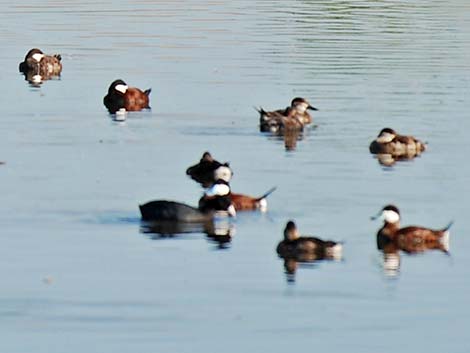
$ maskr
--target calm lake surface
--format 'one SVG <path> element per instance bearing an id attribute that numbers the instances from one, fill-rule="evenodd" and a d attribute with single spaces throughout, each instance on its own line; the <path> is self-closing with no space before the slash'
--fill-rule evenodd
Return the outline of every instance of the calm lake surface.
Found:
<path id="1" fill-rule="evenodd" d="M 0 166 L 0 279 L 0 352 L 285 352 L 291 350 L 327 350 L 331 352 L 469 352 L 470 295 L 470 169 L 468 164 L 470 120 L 470 3 L 463 1 L 178 1 L 29 1 L 0 3 L 2 107 Z M 229 161 L 235 173 L 231 184 L 234 191 L 257 195 L 276 185 L 279 189 L 269 197 L 269 213 L 240 213 L 233 225 L 235 232 L 230 243 L 222 247 L 201 232 L 168 237 L 142 233 L 138 204 L 154 199 L 172 199 L 195 205 L 203 190 L 185 175 L 185 169 L 196 162 L 207 149 L 220 161 Z M 450 257 L 437 251 L 416 255 L 400 254 L 400 269 L 386 270 L 374 236 L 382 223 L 369 218 L 390 202 L 400 206 L 404 225 L 415 224 L 439 228 L 454 220 L 450 240 Z M 290 283 L 275 249 L 288 219 L 294 219 L 303 233 L 344 241 L 344 260 L 300 265 Z M 320 110 L 313 115 L 318 128 L 308 130 L 294 151 L 286 151 L 282 140 L 259 133 L 257 107 L 272 109 L 286 107 L 294 96 L 306 97 Z M 428 141 L 428 151 L 414 160 L 384 167 L 367 151 L 370 142 L 385 125 Z M 112 122 L 101 101 L 109 85 L 116 77 L 143 89 L 152 87 L 150 112 L 132 113 L 124 123 Z M 18 72 L 18 64 L 33 46 L 47 53 L 62 53 L 64 69 L 61 78 L 32 88 Z"/>

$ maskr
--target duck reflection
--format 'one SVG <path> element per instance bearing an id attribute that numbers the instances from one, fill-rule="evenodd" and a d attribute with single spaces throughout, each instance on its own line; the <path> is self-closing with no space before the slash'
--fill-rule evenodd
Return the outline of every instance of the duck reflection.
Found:
<path id="1" fill-rule="evenodd" d="M 301 236 L 294 222 L 290 220 L 286 225 L 284 232 L 284 240 L 279 243 L 276 250 L 279 256 L 284 259 L 284 267 L 287 279 L 287 281 L 291 283 L 295 282 L 295 274 L 299 266 L 312 266 L 316 263 L 323 260 L 331 260 L 340 261 L 342 258 L 342 244 L 331 240 L 325 241 L 315 237 L 309 237 Z"/>
<path id="2" fill-rule="evenodd" d="M 277 141 L 284 141 L 285 151 L 295 151 L 297 147 L 297 142 L 303 140 L 307 134 L 305 130 L 287 130 L 280 132 L 265 132 L 269 137 L 269 139 Z"/>
<path id="3" fill-rule="evenodd" d="M 378 163 L 384 166 L 389 167 L 393 166 L 397 161 L 410 161 L 419 156 L 422 153 L 416 153 L 410 152 L 402 155 L 382 154 L 378 154 L 376 155 Z"/>
<path id="4" fill-rule="evenodd" d="M 158 221 L 148 222 L 142 221 L 140 228 L 140 232 L 147 235 L 153 240 L 176 237 L 183 234 L 198 233 L 205 233 L 209 241 L 217 244 L 218 248 L 223 249 L 229 247 L 233 236 L 235 233 L 235 225 L 226 217 L 215 218 L 202 222 L 189 222 L 167 221 Z"/>
<path id="5" fill-rule="evenodd" d="M 28 71 L 23 73 L 24 76 L 26 81 L 33 87 L 40 87 L 40 86 L 44 81 L 49 80 L 59 80 L 61 76 L 51 75 L 41 75 L 33 71 Z"/>
<path id="6" fill-rule="evenodd" d="M 437 230 L 422 227 L 412 226 L 400 228 L 400 213 L 397 207 L 393 205 L 386 205 L 377 216 L 372 217 L 373 220 L 379 217 L 384 219 L 384 224 L 377 234 L 377 249 L 383 252 L 383 265 L 384 273 L 389 276 L 394 276 L 398 275 L 400 268 L 400 251 L 409 254 L 414 254 L 423 253 L 427 251 L 436 250 L 441 251 L 448 255 L 449 247 L 449 229 L 452 224 L 452 222 L 445 228 Z"/>

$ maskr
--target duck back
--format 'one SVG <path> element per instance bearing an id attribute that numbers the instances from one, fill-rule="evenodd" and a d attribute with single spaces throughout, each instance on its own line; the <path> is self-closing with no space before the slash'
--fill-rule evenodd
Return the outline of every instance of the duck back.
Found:
<path id="1" fill-rule="evenodd" d="M 207 220 L 208 216 L 200 211 L 196 208 L 182 203 L 164 200 L 157 200 L 155 201 L 151 201 L 145 204 L 139 206 L 143 220 L 150 221 L 169 221 L 192 222 L 199 222 Z"/>

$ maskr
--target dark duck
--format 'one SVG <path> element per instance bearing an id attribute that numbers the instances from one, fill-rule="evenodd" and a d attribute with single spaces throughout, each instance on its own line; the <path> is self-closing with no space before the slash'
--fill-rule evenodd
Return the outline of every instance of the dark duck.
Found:
<path id="1" fill-rule="evenodd" d="M 187 168 L 186 173 L 189 176 L 204 187 L 209 187 L 214 184 L 215 181 L 221 179 L 228 183 L 230 180 L 233 174 L 228 162 L 222 163 L 214 159 L 210 153 L 206 151 L 203 154 L 198 164 L 196 164 Z"/>
<path id="2" fill-rule="evenodd" d="M 222 215 L 235 216 L 236 212 L 230 200 L 230 188 L 227 182 L 223 180 L 218 180 L 214 185 L 205 192 L 206 201 L 205 204 L 198 208 L 182 203 L 173 201 L 161 200 L 151 201 L 139 206 L 143 221 L 165 221 L 188 222 L 203 222 L 211 219 L 217 215 Z"/>
<path id="3" fill-rule="evenodd" d="M 113 114 L 120 112 L 135 111 L 139 111 L 145 109 L 150 109 L 149 101 L 150 89 L 143 91 L 138 88 L 129 87 L 123 80 L 120 79 L 113 81 L 109 88 L 107 94 L 102 101 L 110 113 Z"/>
<path id="4" fill-rule="evenodd" d="M 341 243 L 328 240 L 324 240 L 310 236 L 301 236 L 294 222 L 289 220 L 284 230 L 284 239 L 277 245 L 277 252 L 280 257 L 287 258 L 296 258 L 300 261 L 313 261 L 327 259 L 341 259 L 342 255 L 342 245 Z"/>

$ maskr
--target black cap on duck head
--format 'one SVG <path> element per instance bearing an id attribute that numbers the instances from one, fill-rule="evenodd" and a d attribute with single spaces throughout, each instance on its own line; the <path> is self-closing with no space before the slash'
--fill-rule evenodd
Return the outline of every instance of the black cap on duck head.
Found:
<path id="1" fill-rule="evenodd" d="M 379 143 L 387 143 L 391 142 L 395 138 L 397 134 L 393 129 L 389 128 L 385 128 L 381 130 L 376 140 Z"/>
<path id="2" fill-rule="evenodd" d="M 29 59 L 27 58 L 31 58 L 36 54 L 43 55 L 43 53 L 40 49 L 36 48 L 32 48 L 34 49 L 29 50 L 25 57 L 25 60 Z"/>
<path id="3" fill-rule="evenodd" d="M 120 79 L 116 79 L 118 80 L 113 81 L 110 86 L 108 90 L 108 93 L 113 94 L 111 93 L 118 92 L 123 94 L 127 91 L 128 87 L 126 83 L 122 80 Z"/>
<path id="4" fill-rule="evenodd" d="M 394 211 L 395 213 L 400 214 L 399 209 L 395 206 L 390 204 L 390 205 L 385 206 L 382 210 L 383 211 Z"/>
<path id="5" fill-rule="evenodd" d="M 385 128 L 381 130 L 378 136 L 379 136 L 385 133 L 389 134 L 393 134 L 396 135 L 395 129 L 394 131 L 392 128 Z"/>
<path id="6" fill-rule="evenodd" d="M 301 97 L 297 97 L 293 99 L 291 103 L 291 107 L 294 107 L 300 104 L 304 104 L 305 105 L 305 109 L 315 110 L 319 110 L 318 109 L 310 105 L 310 103 L 305 99 Z"/>
<path id="7" fill-rule="evenodd" d="M 400 219 L 400 213 L 397 207 L 393 205 L 386 205 L 382 210 L 382 211 L 381 215 L 385 222 L 390 223 L 398 223 Z"/>
<path id="8" fill-rule="evenodd" d="M 284 230 L 284 239 L 288 241 L 292 241 L 298 238 L 299 238 L 299 236 L 297 228 L 295 223 L 291 220 L 289 220 L 286 225 L 286 226 Z"/>

